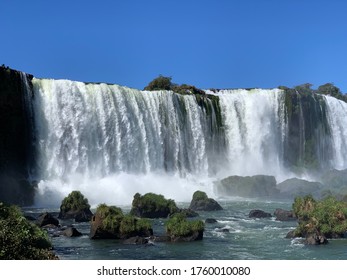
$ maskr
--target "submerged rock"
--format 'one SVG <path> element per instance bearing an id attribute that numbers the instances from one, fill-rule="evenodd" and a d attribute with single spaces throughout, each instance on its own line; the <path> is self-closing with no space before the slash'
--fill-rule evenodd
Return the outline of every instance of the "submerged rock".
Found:
<path id="1" fill-rule="evenodd" d="M 213 218 L 207 218 L 205 221 L 205 223 L 211 224 L 219 222 L 215 219 Z"/>
<path id="2" fill-rule="evenodd" d="M 131 237 L 124 240 L 123 243 L 124 244 L 128 244 L 132 245 L 130 244 L 137 245 L 147 244 L 149 243 L 149 239 L 145 237 L 135 236 L 136 237 Z"/>

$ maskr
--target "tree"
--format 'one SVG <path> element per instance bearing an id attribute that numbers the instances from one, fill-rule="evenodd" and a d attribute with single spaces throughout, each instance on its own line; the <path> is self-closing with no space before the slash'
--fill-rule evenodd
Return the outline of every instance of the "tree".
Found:
<path id="1" fill-rule="evenodd" d="M 167 77 L 160 75 L 156 78 L 149 83 L 144 89 L 145 90 L 151 91 L 162 90 L 172 90 L 174 84 L 171 83 L 172 77 Z"/>
<path id="2" fill-rule="evenodd" d="M 26 220 L 17 206 L 7 206 L 0 202 L 0 259 L 15 260 L 37 260 L 56 259 L 56 257 L 51 250 L 52 246 L 50 241 L 46 232 L 34 224 Z"/>

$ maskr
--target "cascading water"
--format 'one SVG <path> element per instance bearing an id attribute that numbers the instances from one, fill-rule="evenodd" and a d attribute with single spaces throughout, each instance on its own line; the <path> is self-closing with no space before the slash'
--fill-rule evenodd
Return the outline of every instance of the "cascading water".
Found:
<path id="1" fill-rule="evenodd" d="M 130 203 L 135 192 L 147 192 L 151 190 L 181 199 L 188 200 L 196 189 L 191 188 L 187 191 L 187 179 L 207 175 L 210 161 L 208 151 L 214 145 L 207 134 L 211 134 L 207 116 L 202 107 L 198 105 L 194 96 L 176 94 L 172 92 L 144 92 L 115 85 L 97 84 L 88 84 L 63 80 L 42 80 L 34 79 L 33 84 L 36 97 L 37 124 L 39 129 L 40 149 L 41 150 L 39 163 L 45 182 L 40 183 L 40 187 L 57 184 L 56 191 L 69 192 L 71 187 L 81 188 L 94 197 L 96 193 L 102 190 L 111 201 Z M 152 176 L 156 176 L 156 180 L 151 180 Z M 176 184 L 171 179 L 176 177 Z"/>
<path id="2" fill-rule="evenodd" d="M 277 89 L 269 90 L 256 89 L 252 90 L 224 90 L 219 92 L 220 104 L 225 125 L 225 132 L 228 143 L 227 147 L 228 161 L 230 164 L 229 174 L 224 174 L 227 176 L 231 174 L 244 175 L 267 174 L 271 175 L 283 173 L 283 144 L 286 131 L 286 126 L 284 101 L 284 96 L 282 91 Z"/>
<path id="3" fill-rule="evenodd" d="M 42 179 L 37 197 L 37 205 L 58 206 L 64 196 L 75 189 L 81 190 L 93 205 L 104 203 L 129 206 L 135 193 L 155 192 L 178 201 L 189 201 L 196 190 L 203 190 L 213 197 L 212 180 L 232 175 L 255 175 L 260 174 L 275 175 L 278 181 L 295 176 L 289 169 L 310 165 L 320 167 L 347 168 L 347 135 L 346 120 L 347 104 L 330 97 L 289 95 L 281 89 L 265 90 L 260 89 L 246 90 L 223 90 L 216 93 L 206 92 L 218 96 L 218 105 L 214 104 L 213 98 L 199 97 L 192 95 L 181 95 L 168 91 L 146 92 L 115 85 L 99 84 L 89 84 L 64 80 L 33 79 L 35 122 L 39 154 L 37 166 Z"/>
<path id="4" fill-rule="evenodd" d="M 333 146 L 333 156 L 334 168 L 339 169 L 347 169 L 347 127 L 347 104 L 344 102 L 330 96 L 325 96 L 326 101 L 328 110 L 328 120 L 331 130 Z"/>

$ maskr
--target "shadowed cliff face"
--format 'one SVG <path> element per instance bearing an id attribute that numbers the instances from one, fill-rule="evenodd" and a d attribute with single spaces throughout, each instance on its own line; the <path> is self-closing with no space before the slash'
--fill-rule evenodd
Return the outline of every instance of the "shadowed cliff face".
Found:
<path id="1" fill-rule="evenodd" d="M 284 155 L 284 162 L 286 166 L 295 172 L 304 169 L 311 171 L 317 171 L 328 168 L 329 169 L 334 166 L 333 150 L 333 146 L 330 126 L 328 121 L 326 100 L 324 96 L 316 94 L 309 94 L 301 93 L 292 89 L 285 91 L 285 102 L 287 118 L 287 131 L 285 140 Z"/>
<path id="2" fill-rule="evenodd" d="M 33 129 L 29 126 L 32 122 L 30 112 L 26 108 L 31 93 L 30 89 L 32 76 L 10 69 L 4 67 L 0 67 L 0 201 L 22 205 L 29 205 L 33 203 L 34 191 L 33 185 L 29 182 L 30 172 L 29 168 L 32 157 L 33 149 L 31 149 Z"/>

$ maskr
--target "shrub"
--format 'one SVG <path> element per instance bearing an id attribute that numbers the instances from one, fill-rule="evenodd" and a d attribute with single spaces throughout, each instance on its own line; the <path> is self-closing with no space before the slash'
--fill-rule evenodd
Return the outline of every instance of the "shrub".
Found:
<path id="1" fill-rule="evenodd" d="M 178 209 L 174 200 L 167 199 L 162 195 L 151 193 L 147 193 L 142 196 L 138 193 L 136 193 L 133 200 L 132 205 L 131 214 L 143 217 L 165 217 L 178 211 Z"/>
<path id="2" fill-rule="evenodd" d="M 100 204 L 97 208 L 96 213 L 102 220 L 102 229 L 106 231 L 116 232 L 120 229 L 120 224 L 124 216 L 123 212 L 122 211 L 119 207 L 113 206 L 108 206 L 105 204 Z"/>
<path id="3" fill-rule="evenodd" d="M 186 219 L 185 215 L 181 213 L 177 213 L 172 216 L 166 223 L 166 230 L 169 235 L 178 236 L 186 236 L 190 235 L 195 232 L 204 230 L 204 225 L 203 221 L 199 220 L 189 221 Z"/>
<path id="4" fill-rule="evenodd" d="M 110 234 L 113 235 L 113 238 L 126 238 L 131 236 L 140 235 L 148 235 L 148 233 L 152 233 L 152 227 L 150 222 L 145 219 L 141 219 L 137 218 L 130 214 L 124 215 L 121 209 L 115 206 L 108 206 L 105 204 L 100 204 L 97 209 L 95 215 L 98 215 L 102 220 L 102 225 L 101 230 Z"/>
<path id="5" fill-rule="evenodd" d="M 196 191 L 195 193 L 194 191 L 193 198 L 191 199 L 196 200 L 204 200 L 208 199 L 208 197 L 206 193 L 202 191 Z"/>
<path id="6" fill-rule="evenodd" d="M 294 213 L 298 218 L 299 224 L 296 230 L 296 233 L 302 236 L 306 236 L 308 234 L 316 232 L 320 232 L 328 237 L 341 236 L 347 231 L 347 203 L 343 201 L 339 201 L 335 198 L 331 196 L 319 201 L 316 201 L 309 195 L 304 197 L 296 197 L 293 206 Z"/>
<path id="7" fill-rule="evenodd" d="M 167 77 L 160 75 L 149 83 L 144 89 L 145 90 L 151 91 L 162 90 L 171 90 L 173 86 L 172 82 L 171 81 L 172 78 L 171 77 Z"/>
<path id="8" fill-rule="evenodd" d="M 123 236 L 131 236 L 140 232 L 145 232 L 151 230 L 151 223 L 146 219 L 138 219 L 131 215 L 127 215 L 123 217 L 123 218 L 120 225 L 120 234 Z"/>
<path id="9" fill-rule="evenodd" d="M 79 191 L 72 191 L 68 196 L 64 198 L 61 204 L 61 208 L 60 206 L 61 211 L 66 212 L 71 210 L 74 211 L 88 209 L 90 208 L 90 206 L 88 202 L 88 199 L 84 197 L 82 193 Z"/>
<path id="10" fill-rule="evenodd" d="M 185 95 L 186 94 L 194 94 L 205 95 L 205 92 L 203 90 L 199 89 L 194 86 L 185 84 L 181 84 L 183 85 L 176 85 L 172 87 L 172 90 L 177 93 Z"/>
<path id="11" fill-rule="evenodd" d="M 51 251 L 52 246 L 50 241 L 46 232 L 34 224 L 26 220 L 17 206 L 6 206 L 2 203 L 0 203 L 0 259 L 24 260 L 27 259 L 37 260 L 54 259 L 57 257 Z"/>

